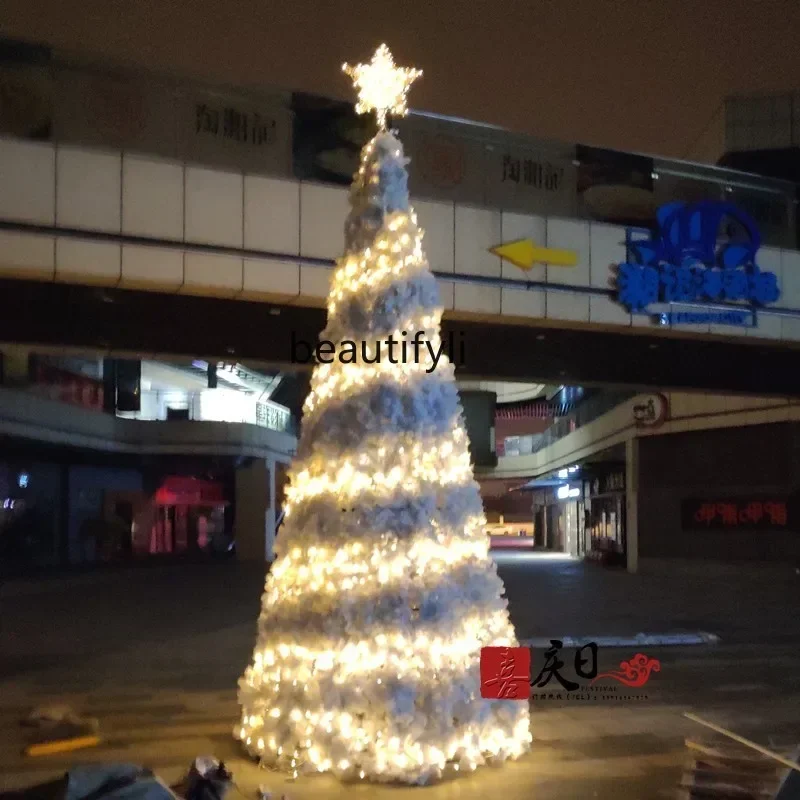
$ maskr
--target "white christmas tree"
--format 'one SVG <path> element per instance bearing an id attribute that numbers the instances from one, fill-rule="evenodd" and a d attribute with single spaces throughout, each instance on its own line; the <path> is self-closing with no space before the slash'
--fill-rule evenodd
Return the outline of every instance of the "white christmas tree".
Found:
<path id="1" fill-rule="evenodd" d="M 452 364 L 444 355 L 436 363 L 430 352 L 440 353 L 441 300 L 421 246 L 422 235 L 408 197 L 406 163 L 400 142 L 386 127 L 386 114 L 404 115 L 407 86 L 421 73 L 395 67 L 388 49 L 381 45 L 370 64 L 345 68 L 360 91 L 357 111 L 377 110 L 379 132 L 364 148 L 351 191 L 351 210 L 345 225 L 345 253 L 334 274 L 328 304 L 328 324 L 320 339 L 335 343 L 336 350 L 314 368 L 297 455 L 289 477 L 285 522 L 278 541 L 278 556 L 267 578 L 253 659 L 239 683 L 242 717 L 234 732 L 263 764 L 294 772 L 331 772 L 339 777 L 424 784 L 443 776 L 523 754 L 530 742 L 528 702 L 480 698 L 479 662 L 481 646 L 516 646 L 502 583 L 489 553 L 479 486 L 474 480 Z M 398 346 L 389 360 L 389 336 Z"/>

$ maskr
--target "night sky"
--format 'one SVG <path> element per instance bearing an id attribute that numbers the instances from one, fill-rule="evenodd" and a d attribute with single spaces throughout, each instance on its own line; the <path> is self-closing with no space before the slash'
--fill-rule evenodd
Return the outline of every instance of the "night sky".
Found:
<path id="1" fill-rule="evenodd" d="M 385 40 L 401 65 L 415 65 L 426 72 L 410 94 L 411 107 L 497 124 L 543 137 L 698 160 L 714 160 L 721 152 L 724 118 L 720 105 L 726 93 L 800 90 L 800 2 L 796 0 L 594 0 L 434 0 L 391 3 L 331 0 L 44 0 L 4 0 L 0 5 L 2 35 L 83 50 L 156 69 L 229 82 L 299 89 L 351 100 L 348 81 L 340 70 L 342 61 L 367 61 L 378 44 Z"/>

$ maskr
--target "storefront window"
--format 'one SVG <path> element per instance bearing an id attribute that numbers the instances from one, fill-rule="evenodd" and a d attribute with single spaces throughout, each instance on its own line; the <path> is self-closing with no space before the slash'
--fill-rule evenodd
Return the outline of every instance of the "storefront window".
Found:
<path id="1" fill-rule="evenodd" d="M 591 558 L 612 563 L 624 562 L 626 552 L 624 470 L 618 469 L 596 477 L 587 483 L 589 491 L 585 520 L 588 534 L 587 551 L 586 555 Z"/>

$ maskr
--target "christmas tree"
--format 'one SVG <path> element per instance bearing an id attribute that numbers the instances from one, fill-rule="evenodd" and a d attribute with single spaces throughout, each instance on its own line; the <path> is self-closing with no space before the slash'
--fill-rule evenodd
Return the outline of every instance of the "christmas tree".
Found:
<path id="1" fill-rule="evenodd" d="M 377 111 L 379 132 L 364 148 L 351 190 L 351 210 L 345 224 L 345 251 L 334 274 L 328 302 L 328 323 L 320 339 L 334 344 L 319 352 L 305 408 L 298 452 L 291 471 L 278 554 L 266 581 L 254 657 L 239 683 L 242 717 L 234 732 L 263 764 L 294 772 L 331 772 L 340 778 L 422 783 L 522 754 L 530 744 L 528 702 L 480 698 L 479 663 L 481 646 L 516 646 L 501 582 L 489 552 L 479 485 L 474 481 L 452 363 L 441 354 L 439 293 L 422 250 L 422 235 L 409 201 L 403 146 L 386 127 L 387 114 L 404 115 L 407 88 L 420 72 L 395 67 L 388 49 L 381 45 L 370 64 L 344 67 L 360 91 L 357 112 Z"/>

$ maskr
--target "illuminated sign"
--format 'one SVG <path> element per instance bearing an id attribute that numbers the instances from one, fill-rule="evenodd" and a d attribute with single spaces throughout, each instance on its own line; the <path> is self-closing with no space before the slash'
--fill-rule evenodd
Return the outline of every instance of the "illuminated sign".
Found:
<path id="1" fill-rule="evenodd" d="M 699 324 L 731 325 L 745 327 L 755 327 L 755 320 L 752 312 L 728 311 L 724 312 L 673 312 L 661 313 L 656 316 L 660 325 Z"/>
<path id="2" fill-rule="evenodd" d="M 618 265 L 617 300 L 632 312 L 645 312 L 652 303 L 747 302 L 756 307 L 776 302 L 780 295 L 776 274 L 759 270 L 755 258 L 761 242 L 757 227 L 749 216 L 731 204 L 708 201 L 695 203 L 669 203 L 657 211 L 658 230 L 654 232 L 629 228 L 626 233 L 627 262 Z M 722 324 L 747 324 L 748 311 L 723 313 L 713 320 L 710 315 L 701 321 Z M 668 314 L 668 323 L 695 322 L 693 313 Z"/>
<path id="3" fill-rule="evenodd" d="M 647 395 L 637 402 L 633 407 L 633 414 L 636 427 L 643 428 L 656 428 L 661 426 L 668 416 L 668 400 L 663 394 Z"/>
<path id="4" fill-rule="evenodd" d="M 796 509 L 786 496 L 752 496 L 731 498 L 695 498 L 685 499 L 682 503 L 681 513 L 683 530 L 794 530 L 796 526 Z"/>
<path id="5" fill-rule="evenodd" d="M 575 498 L 579 497 L 580 493 L 580 488 L 578 487 L 562 486 L 558 488 L 556 493 L 558 499 L 561 500 L 571 498 Z"/>

